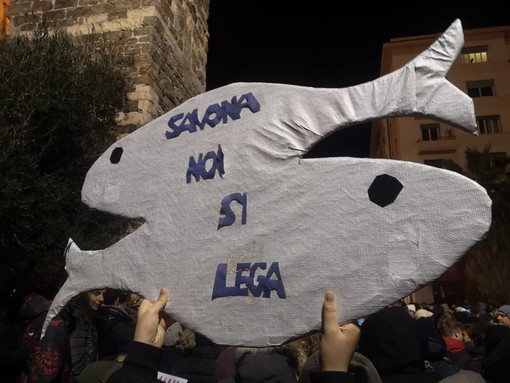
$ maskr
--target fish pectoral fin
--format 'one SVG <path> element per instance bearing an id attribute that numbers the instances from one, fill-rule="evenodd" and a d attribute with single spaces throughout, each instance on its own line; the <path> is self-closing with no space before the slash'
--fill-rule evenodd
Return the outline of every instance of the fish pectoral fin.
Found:
<path id="1" fill-rule="evenodd" d="M 65 264 L 65 268 L 68 273 L 73 269 L 76 264 L 79 260 L 80 256 L 82 255 L 82 251 L 70 237 L 69 239 L 64 252 L 64 256 L 66 257 Z"/>
<path id="2" fill-rule="evenodd" d="M 64 255 L 67 256 L 69 252 L 77 252 L 75 251 L 81 252 L 81 250 L 72 239 L 73 238 L 69 238 L 69 239 L 64 252 Z"/>
<path id="3" fill-rule="evenodd" d="M 69 279 L 68 278 L 53 300 L 51 305 L 46 315 L 43 325 L 41 333 L 41 339 L 46 335 L 46 330 L 51 322 L 54 318 L 62 309 L 76 294 L 73 289 L 70 285 Z"/>

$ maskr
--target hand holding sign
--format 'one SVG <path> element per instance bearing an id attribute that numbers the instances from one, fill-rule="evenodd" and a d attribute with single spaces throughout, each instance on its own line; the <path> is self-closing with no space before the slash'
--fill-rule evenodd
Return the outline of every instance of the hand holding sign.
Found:
<path id="1" fill-rule="evenodd" d="M 145 225 L 105 250 L 82 251 L 70 240 L 65 266 L 70 276 L 52 303 L 45 326 L 70 298 L 83 290 L 107 286 L 136 291 L 149 298 L 157 297 L 161 285 L 172 290 L 172 306 L 165 308 L 177 321 L 220 344 L 255 346 L 275 345 L 321 327 L 317 310 L 323 289 L 336 290 L 346 319 L 364 316 L 408 294 L 441 275 L 487 232 L 491 221 L 491 202 L 485 190 L 473 181 L 453 172 L 413 163 L 380 159 L 337 158 L 303 159 L 302 155 L 325 136 L 353 124 L 387 116 L 419 116 L 438 119 L 471 133 L 477 132 L 473 103 L 468 96 L 444 78 L 463 46 L 462 29 L 458 19 L 432 46 L 402 68 L 371 82 L 344 89 L 322 89 L 279 84 L 237 83 L 205 93 L 191 99 L 112 145 L 89 170 L 82 191 L 83 201 L 91 207 L 122 216 L 145 219 Z"/>

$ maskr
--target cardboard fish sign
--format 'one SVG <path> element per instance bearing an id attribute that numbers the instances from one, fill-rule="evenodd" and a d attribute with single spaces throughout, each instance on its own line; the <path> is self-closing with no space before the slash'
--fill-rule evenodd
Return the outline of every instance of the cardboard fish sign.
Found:
<path id="1" fill-rule="evenodd" d="M 67 281 L 56 296 L 46 318 L 45 327 L 69 299 L 81 291 L 107 286 L 137 291 L 150 299 L 157 298 L 160 287 L 168 287 L 171 294 L 166 310 L 183 325 L 200 332 L 218 344 L 258 346 L 274 345 L 320 328 L 323 293 L 327 288 L 338 293 L 344 320 L 364 316 L 408 294 L 439 276 L 487 232 L 491 221 L 491 201 L 483 188 L 473 181 L 453 172 L 414 163 L 380 159 L 338 158 L 302 159 L 304 153 L 329 134 L 352 124 L 388 116 L 427 116 L 476 134 L 476 124 L 472 100 L 444 78 L 463 45 L 462 25 L 457 19 L 433 45 L 401 69 L 373 81 L 344 89 L 321 89 L 269 83 L 236 83 L 196 96 L 112 145 L 89 170 L 82 191 L 82 200 L 92 208 L 132 218 L 143 217 L 146 221 L 139 229 L 103 251 L 82 251 L 70 240 L 66 255 Z"/>

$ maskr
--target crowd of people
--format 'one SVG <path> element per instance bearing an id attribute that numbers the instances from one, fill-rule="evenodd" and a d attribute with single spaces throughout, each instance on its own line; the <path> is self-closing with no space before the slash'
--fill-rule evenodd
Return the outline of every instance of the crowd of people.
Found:
<path id="1" fill-rule="evenodd" d="M 168 304 L 169 292 L 163 287 L 156 302 L 151 302 L 132 292 L 109 288 L 86 291 L 73 298 L 51 322 L 41 339 L 41 329 L 52 300 L 36 292 L 24 295 L 21 300 L 15 300 L 17 277 L 12 268 L 0 262 L 0 301 L 1 305 L 0 344 L 1 381 L 7 383 L 49 383 L 53 382 L 80 383 L 180 382 L 199 383 L 277 382 L 286 383 L 351 382 L 361 383 L 436 382 L 446 383 L 465 382 L 501 383 L 510 381 L 510 304 L 492 306 L 481 303 L 474 305 L 421 304 L 397 302 L 353 323 L 339 324 L 336 295 L 331 292 L 324 293 L 322 330 L 278 346 L 259 348 L 241 347 L 215 344 L 199 333 L 183 327 L 162 310 Z"/>

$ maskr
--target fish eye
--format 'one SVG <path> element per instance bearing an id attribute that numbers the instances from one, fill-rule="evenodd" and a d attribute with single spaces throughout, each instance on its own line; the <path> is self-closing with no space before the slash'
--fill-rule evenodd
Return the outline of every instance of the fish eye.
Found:
<path id="1" fill-rule="evenodd" d="M 110 157 L 110 161 L 112 164 L 116 164 L 119 163 L 123 153 L 123 149 L 120 147 L 116 147 L 112 152 Z"/>
<path id="2" fill-rule="evenodd" d="M 368 190 L 369 200 L 381 207 L 385 207 L 393 203 L 403 188 L 403 186 L 398 179 L 394 177 L 387 174 L 382 174 L 375 177 L 373 181 Z"/>

